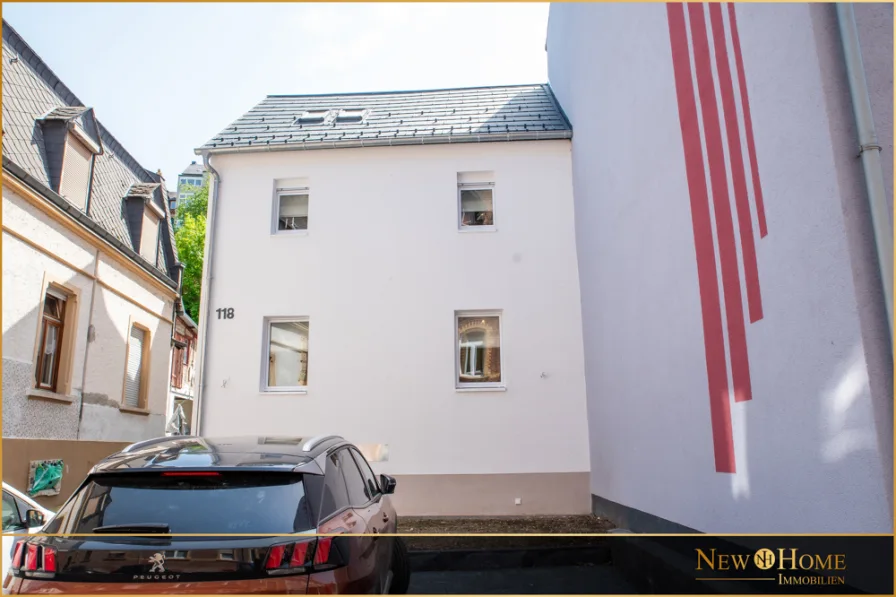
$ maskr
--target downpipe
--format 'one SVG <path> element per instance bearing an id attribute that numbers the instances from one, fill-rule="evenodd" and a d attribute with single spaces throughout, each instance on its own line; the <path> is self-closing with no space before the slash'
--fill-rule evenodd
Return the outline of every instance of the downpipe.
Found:
<path id="1" fill-rule="evenodd" d="M 880 275 L 883 286 L 891 351 L 893 347 L 893 301 L 894 260 L 893 229 L 887 202 L 883 170 L 881 164 L 881 148 L 875 129 L 853 6 L 849 3 L 837 3 L 838 22 L 847 73 L 847 79 L 858 133 L 859 151 L 862 162 L 875 239 Z"/>
<path id="2" fill-rule="evenodd" d="M 200 308 L 201 318 L 199 322 L 200 336 L 198 361 L 199 365 L 196 374 L 196 388 L 195 421 L 193 425 L 193 435 L 202 436 L 202 417 L 206 383 L 205 378 L 205 373 L 207 362 L 207 345 L 209 321 L 214 235 L 221 177 L 211 164 L 209 152 L 201 153 L 206 170 L 211 174 L 211 192 L 209 198 L 206 235 L 204 253 L 203 275 L 200 299 Z"/>

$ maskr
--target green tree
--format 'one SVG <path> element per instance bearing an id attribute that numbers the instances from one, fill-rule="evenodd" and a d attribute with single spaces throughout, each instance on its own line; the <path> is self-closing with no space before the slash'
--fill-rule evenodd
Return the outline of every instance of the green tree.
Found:
<path id="1" fill-rule="evenodd" d="M 178 217 L 181 221 L 175 233 L 175 239 L 180 260 L 185 266 L 183 274 L 182 291 L 182 300 L 184 309 L 194 321 L 199 322 L 199 313 L 206 228 L 206 215 L 197 216 L 187 213 Z"/>
<path id="2" fill-rule="evenodd" d="M 208 202 L 208 184 L 196 188 L 193 195 L 188 197 L 178 207 L 174 221 L 175 239 L 180 261 L 185 264 L 182 287 L 182 299 L 184 309 L 194 321 L 199 322 L 199 310 L 201 291 Z"/>
<path id="3" fill-rule="evenodd" d="M 185 198 L 183 202 L 177 207 L 176 215 L 173 224 L 176 232 L 184 223 L 185 215 L 191 215 L 195 217 L 199 217 L 206 218 L 208 207 L 208 197 L 209 189 L 207 183 L 200 187 L 186 187 L 186 190 L 194 190 L 194 194 Z"/>

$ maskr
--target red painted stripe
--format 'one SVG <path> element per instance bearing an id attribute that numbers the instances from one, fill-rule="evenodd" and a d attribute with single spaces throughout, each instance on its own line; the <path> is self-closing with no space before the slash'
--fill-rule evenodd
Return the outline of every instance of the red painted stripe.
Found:
<path id="1" fill-rule="evenodd" d="M 719 115 L 711 64 L 704 6 L 699 3 L 689 3 L 688 8 L 698 91 L 703 119 L 703 125 L 709 169 L 727 321 L 728 343 L 735 400 L 739 402 L 751 399 L 751 384 L 742 298 L 733 225 Z"/>
<path id="2" fill-rule="evenodd" d="M 709 7 L 715 53 L 725 120 L 737 216 L 741 242 L 741 253 L 743 262 L 749 313 L 751 323 L 762 319 L 763 315 L 755 244 L 750 206 L 747 189 L 745 172 L 732 78 L 729 63 L 721 6 L 717 3 L 711 3 Z"/>
<path id="3" fill-rule="evenodd" d="M 717 472 L 735 473 L 735 461 L 728 389 L 728 382 L 718 282 L 716 271 L 713 237 L 695 96 L 690 66 L 689 49 L 683 6 L 679 4 L 667 4 L 673 65 L 689 192 L 696 253 L 698 280 L 702 314 L 715 464 Z"/>
<path id="4" fill-rule="evenodd" d="M 767 228 L 763 196 L 760 182 L 749 100 L 746 85 L 745 72 L 741 50 L 740 40 L 737 25 L 734 4 L 729 3 L 728 8 L 733 46 L 743 109 L 748 151 L 750 160 L 753 185 L 760 233 L 760 237 L 765 237 L 767 233 Z"/>

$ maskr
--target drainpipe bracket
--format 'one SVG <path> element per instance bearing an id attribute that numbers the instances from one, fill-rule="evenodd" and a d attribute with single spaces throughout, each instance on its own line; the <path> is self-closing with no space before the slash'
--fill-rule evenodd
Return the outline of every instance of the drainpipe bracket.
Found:
<path id="1" fill-rule="evenodd" d="M 857 157 L 861 157 L 864 152 L 871 150 L 876 150 L 882 153 L 883 149 L 882 146 L 875 144 L 867 144 L 863 145 L 860 145 L 859 150 Z"/>

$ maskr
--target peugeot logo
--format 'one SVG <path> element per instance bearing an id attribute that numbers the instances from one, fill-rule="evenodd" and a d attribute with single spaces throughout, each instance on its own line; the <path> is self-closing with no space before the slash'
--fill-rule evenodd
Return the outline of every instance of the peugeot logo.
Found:
<path id="1" fill-rule="evenodd" d="M 155 573 L 164 573 L 165 571 L 164 563 L 165 559 L 164 555 L 161 553 L 154 553 L 149 559 L 149 563 L 152 564 L 152 568 L 150 570 L 150 574 Z"/>

